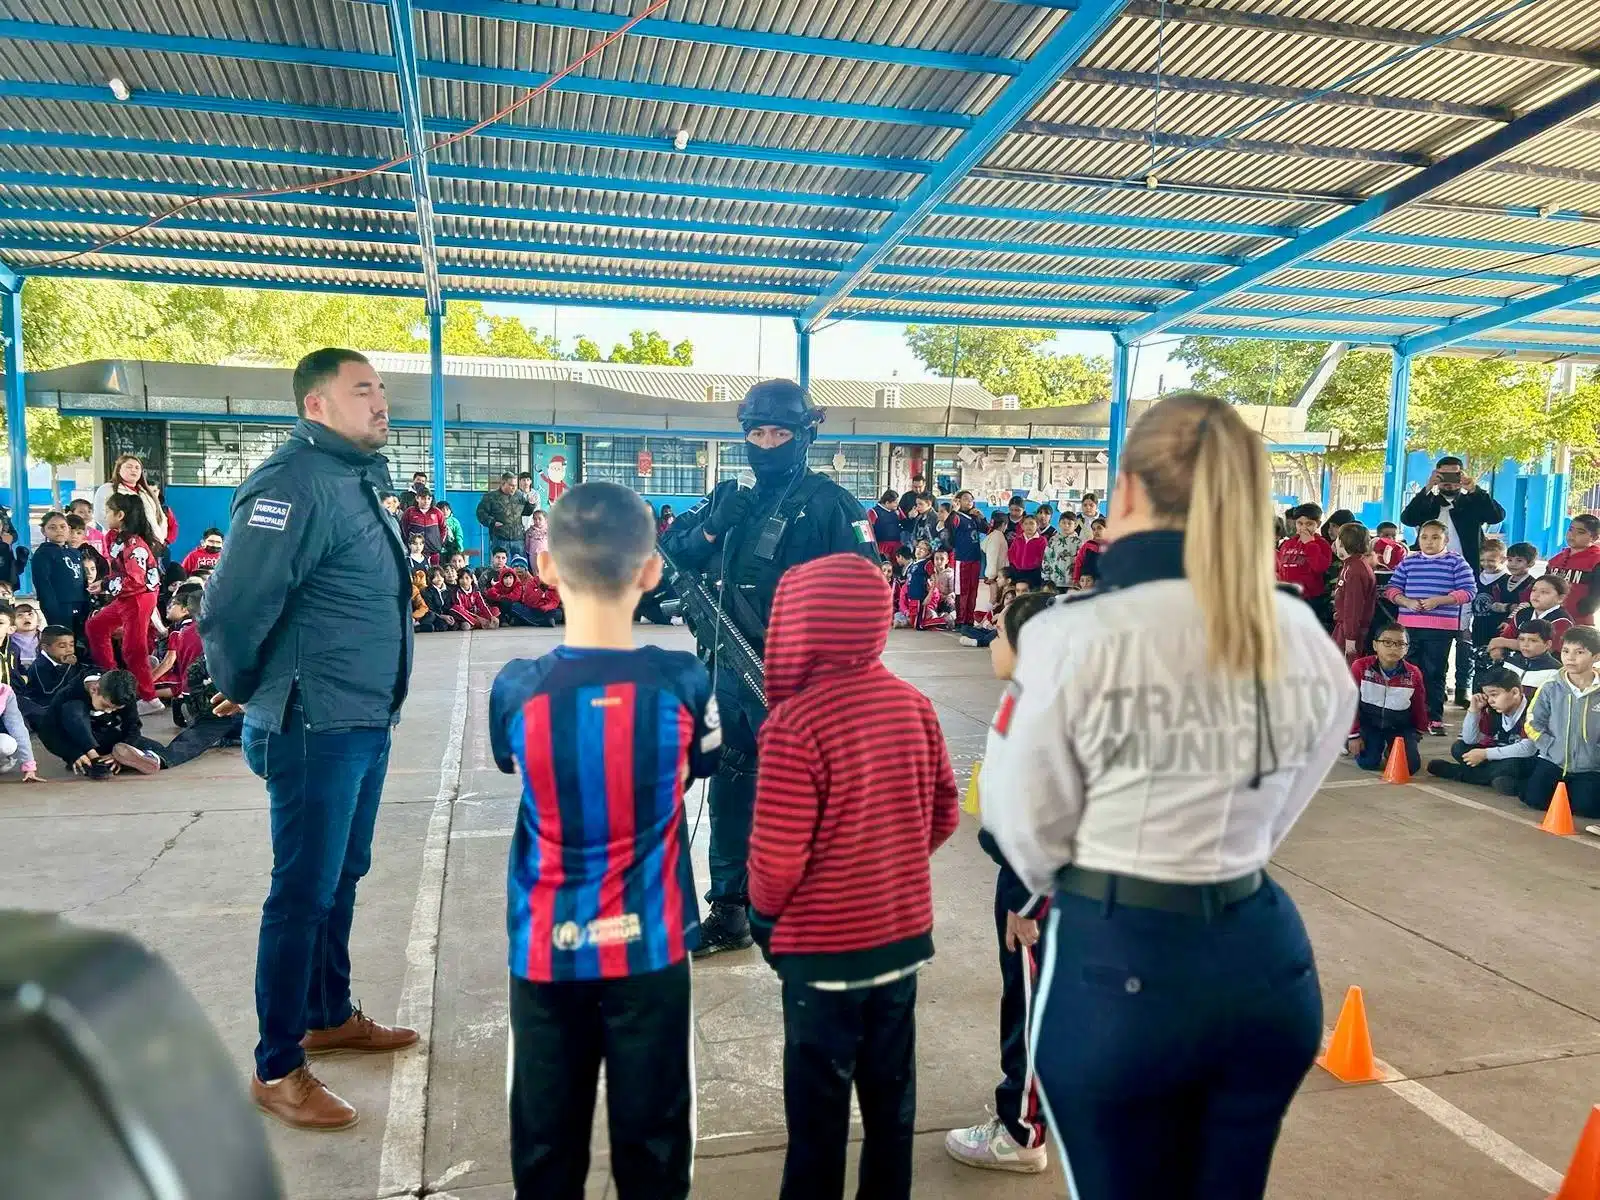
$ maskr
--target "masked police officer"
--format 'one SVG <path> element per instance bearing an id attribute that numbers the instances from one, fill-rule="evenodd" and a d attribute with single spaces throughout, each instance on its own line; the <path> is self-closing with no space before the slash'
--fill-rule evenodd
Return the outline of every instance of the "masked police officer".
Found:
<path id="1" fill-rule="evenodd" d="M 860 503 L 840 485 L 807 467 L 807 453 L 824 413 L 810 404 L 803 388 L 788 380 L 767 380 L 753 387 L 737 409 L 755 487 L 732 480 L 720 482 L 707 499 L 676 520 L 661 540 L 662 548 L 681 569 L 704 573 L 708 580 L 722 584 L 719 594 L 724 610 L 759 653 L 763 649 L 767 622 L 779 578 L 788 567 L 839 551 L 855 551 L 876 562 L 878 555 Z M 699 957 L 752 944 L 746 910 L 748 904 L 746 863 L 755 790 L 756 735 L 766 711 L 732 672 L 716 672 L 717 697 L 724 728 L 724 750 L 720 770 L 710 783 L 710 914 L 702 926 Z M 710 631 L 696 630 L 703 641 Z"/>

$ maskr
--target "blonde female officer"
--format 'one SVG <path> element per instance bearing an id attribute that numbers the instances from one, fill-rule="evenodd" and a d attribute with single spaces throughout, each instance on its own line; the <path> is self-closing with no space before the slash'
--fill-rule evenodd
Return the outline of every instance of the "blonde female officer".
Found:
<path id="1" fill-rule="evenodd" d="M 1261 441 L 1223 400 L 1183 392 L 1146 411 L 1129 436 L 1108 512 L 1113 541 L 1102 557 L 1097 590 L 1055 605 L 1022 628 L 1016 675 L 996 714 L 981 778 L 983 820 L 1026 885 L 1055 895 L 1032 1035 L 1037 1073 L 1077 1200 L 1150 1200 L 1180 1196 L 1235 1200 L 1262 1197 L 1281 1118 L 1316 1053 L 1323 1027 L 1313 953 L 1295 906 L 1263 870 L 1333 763 L 1351 721 L 1356 691 L 1342 658 L 1304 602 L 1275 590 L 1269 463 Z"/>

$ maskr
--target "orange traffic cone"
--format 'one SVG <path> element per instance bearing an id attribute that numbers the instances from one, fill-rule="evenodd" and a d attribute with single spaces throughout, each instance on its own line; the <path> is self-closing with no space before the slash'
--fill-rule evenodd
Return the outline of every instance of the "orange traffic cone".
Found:
<path id="1" fill-rule="evenodd" d="M 1387 783 L 1404 785 L 1410 782 L 1411 776 L 1404 739 L 1397 736 L 1392 742 L 1381 778 Z"/>
<path id="2" fill-rule="evenodd" d="M 1576 832 L 1570 806 L 1567 786 L 1562 782 L 1557 784 L 1544 818 L 1539 827 L 1543 831 L 1560 836 L 1574 836 Z"/>
<path id="3" fill-rule="evenodd" d="M 1596 1105 L 1591 1111 L 1560 1190 L 1551 1200 L 1600 1200 L 1600 1105 Z"/>
<path id="4" fill-rule="evenodd" d="M 1372 1047 L 1361 987 L 1350 986 L 1326 1052 L 1316 1059 L 1316 1063 L 1342 1082 L 1351 1083 L 1380 1082 L 1385 1076 L 1378 1069 Z"/>

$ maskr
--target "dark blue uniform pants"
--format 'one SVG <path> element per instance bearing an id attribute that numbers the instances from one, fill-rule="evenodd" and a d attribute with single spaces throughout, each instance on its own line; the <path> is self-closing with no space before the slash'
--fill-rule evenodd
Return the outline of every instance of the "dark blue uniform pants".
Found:
<path id="1" fill-rule="evenodd" d="M 748 878 L 747 863 L 756 787 L 756 759 L 725 746 L 719 768 L 709 784 L 710 839 L 708 849 L 710 885 L 705 897 L 708 903 L 725 903 L 748 908 Z"/>
<path id="2" fill-rule="evenodd" d="M 1002 1078 L 995 1090 L 995 1110 L 1011 1137 L 1021 1146 L 1031 1148 L 1045 1144 L 1045 1129 L 1037 1080 L 1029 1052 L 1029 1019 L 1036 1004 L 1045 946 L 1043 938 L 1030 948 L 1019 944 L 1015 950 L 1006 949 L 1007 901 L 997 886 L 994 909 L 1002 983 L 1000 1021 Z"/>
<path id="3" fill-rule="evenodd" d="M 1053 901 L 1043 982 L 1034 1027 L 1035 1057 L 1050 1120 L 1079 1200 L 1260 1200 L 1282 1117 L 1318 1051 L 1322 1032 L 1322 1004 L 1311 947 L 1293 902 L 1269 880 L 1254 895 L 1207 919 L 1104 903 L 1058 892 Z"/>

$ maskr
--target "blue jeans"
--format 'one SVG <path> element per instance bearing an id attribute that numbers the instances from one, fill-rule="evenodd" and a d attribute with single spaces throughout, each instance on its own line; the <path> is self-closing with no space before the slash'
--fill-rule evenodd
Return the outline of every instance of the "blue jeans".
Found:
<path id="1" fill-rule="evenodd" d="M 526 547 L 522 538 L 499 538 L 491 535 L 489 539 L 489 553 L 491 557 L 495 551 L 504 550 L 507 554 L 508 562 L 513 558 L 519 557 L 526 558 Z M 530 570 L 534 567 L 534 563 L 528 563 Z"/>
<path id="2" fill-rule="evenodd" d="M 308 1029 L 334 1028 L 351 1017 L 349 943 L 357 882 L 369 870 L 374 827 L 388 763 L 391 729 L 366 728 L 327 733 L 309 733 L 297 702 L 289 708 L 282 732 L 273 733 L 246 718 L 242 735 L 243 755 L 252 772 L 267 781 L 274 866 L 259 935 L 255 982 L 259 1035 L 255 1056 L 257 1076 L 264 1081 L 281 1078 L 304 1063 L 300 1041 Z"/>

